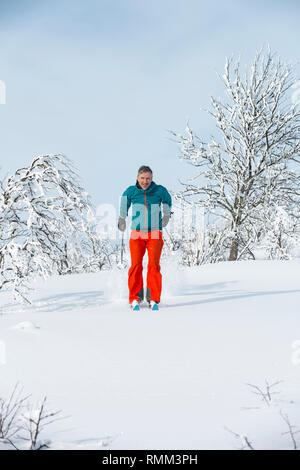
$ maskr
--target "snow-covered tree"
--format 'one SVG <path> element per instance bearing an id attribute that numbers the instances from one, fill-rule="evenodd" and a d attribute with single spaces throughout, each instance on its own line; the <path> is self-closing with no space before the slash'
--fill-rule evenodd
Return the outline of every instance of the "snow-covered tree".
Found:
<path id="1" fill-rule="evenodd" d="M 228 236 L 228 230 L 223 220 L 210 224 L 208 214 L 204 217 L 204 212 L 199 210 L 193 203 L 188 203 L 183 200 L 178 201 L 176 194 L 174 198 L 172 220 L 169 227 L 164 230 L 164 236 L 166 248 L 163 252 L 163 257 L 168 257 L 171 252 L 179 251 L 180 255 L 178 259 L 180 263 L 187 266 L 200 265 L 208 263 L 213 263 L 225 260 L 225 243 Z"/>
<path id="2" fill-rule="evenodd" d="M 181 197 L 194 200 L 198 203 L 213 210 L 229 222 L 231 231 L 231 238 L 229 250 L 229 260 L 236 260 L 248 242 L 244 237 L 246 224 L 253 225 L 259 211 L 264 205 L 279 202 L 288 206 L 299 203 L 299 175 L 298 171 L 300 142 L 300 117 L 299 106 L 289 100 L 289 91 L 296 81 L 293 75 L 293 67 L 284 63 L 269 50 L 265 53 L 262 48 L 256 55 L 250 70 L 246 71 L 243 77 L 240 71 L 240 62 L 227 59 L 224 74 L 221 78 L 227 90 L 227 100 L 222 102 L 212 97 L 212 111 L 208 111 L 215 120 L 220 138 L 212 137 L 211 141 L 207 143 L 195 134 L 188 124 L 186 130 L 187 136 L 171 131 L 180 147 L 180 158 L 193 165 L 197 172 L 195 176 L 186 182 L 182 182 L 184 188 L 180 193 Z"/>
<path id="3" fill-rule="evenodd" d="M 75 235 L 77 239 L 76 243 L 72 243 L 66 242 L 66 247 L 67 257 L 69 264 L 69 272 L 95 272 L 104 269 L 111 269 L 113 266 L 118 264 L 120 249 L 118 242 L 107 237 L 105 233 L 98 232 L 96 217 L 92 219 L 92 220 L 85 228 L 84 236 L 78 237 L 78 231 Z"/>
<path id="4" fill-rule="evenodd" d="M 269 259 L 291 259 L 294 251 L 300 246 L 299 221 L 298 214 L 289 211 L 281 205 L 269 205 L 263 209 L 263 216 L 264 222 L 259 229 L 259 235 L 257 247 L 265 251 Z"/>
<path id="5" fill-rule="evenodd" d="M 66 156 L 59 154 L 36 156 L 29 167 L 19 169 L 11 176 L 1 183 L 0 206 L 0 288 L 7 287 L 13 288 L 16 297 L 21 296 L 24 300 L 24 289 L 26 292 L 26 281 L 34 275 L 40 275 L 47 276 L 54 272 L 62 273 L 70 271 L 71 258 L 69 254 L 71 249 L 81 257 L 83 252 L 83 244 L 87 237 L 88 228 L 94 218 L 88 195 L 83 188 L 70 160 Z"/>

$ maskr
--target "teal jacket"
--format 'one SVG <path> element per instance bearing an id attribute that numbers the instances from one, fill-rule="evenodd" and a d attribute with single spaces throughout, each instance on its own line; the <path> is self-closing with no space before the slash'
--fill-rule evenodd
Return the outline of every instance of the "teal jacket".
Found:
<path id="1" fill-rule="evenodd" d="M 120 206 L 120 216 L 125 218 L 131 205 L 132 205 L 132 220 L 131 229 L 145 232 L 149 232 L 155 230 L 162 230 L 162 223 L 161 204 L 163 207 L 163 213 L 166 215 L 171 215 L 172 200 L 170 194 L 164 186 L 157 185 L 153 180 L 147 190 L 143 190 L 136 181 L 136 185 L 129 186 L 122 195 Z"/>

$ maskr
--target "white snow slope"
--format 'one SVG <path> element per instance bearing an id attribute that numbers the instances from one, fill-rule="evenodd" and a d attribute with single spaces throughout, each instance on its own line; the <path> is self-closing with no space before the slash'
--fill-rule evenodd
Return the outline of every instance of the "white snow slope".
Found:
<path id="1" fill-rule="evenodd" d="M 260 261 L 230 262 L 180 269 L 176 263 L 162 264 L 163 292 L 159 313 L 146 307 L 135 313 L 127 305 L 127 270 L 54 277 L 36 282 L 32 306 L 13 304 L 8 293 L 0 293 L 0 345 L 2 349 L 0 364 L 0 397 L 7 399 L 18 381 L 23 388 L 24 395 L 32 394 L 31 400 L 34 404 L 46 395 L 48 411 L 62 410 L 64 418 L 45 427 L 42 437 L 51 441 L 50 449 L 242 449 L 245 435 L 255 449 L 293 449 L 293 443 L 287 425 L 280 412 L 287 416 L 291 424 L 300 428 L 300 276 L 300 260 L 286 261 Z M 250 384 L 266 389 L 266 382 L 283 381 L 272 388 L 271 402 L 264 402 Z M 300 432 L 295 438 L 300 448 Z"/>

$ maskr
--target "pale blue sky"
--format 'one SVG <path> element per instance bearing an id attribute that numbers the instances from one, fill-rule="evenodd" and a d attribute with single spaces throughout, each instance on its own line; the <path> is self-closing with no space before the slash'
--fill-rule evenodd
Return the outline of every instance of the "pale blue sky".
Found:
<path id="1" fill-rule="evenodd" d="M 190 175 L 193 168 L 179 161 L 176 145 L 169 141 L 168 128 L 182 133 L 188 120 L 197 133 L 206 139 L 214 132 L 214 122 L 199 108 L 209 106 L 210 95 L 223 96 L 223 87 L 215 72 L 222 73 L 226 56 L 241 55 L 243 62 L 251 62 L 258 48 L 268 43 L 285 61 L 298 62 L 299 26 L 299 1 L 247 0 L 212 1 L 190 0 L 54 0 L 50 1 L 0 0 L 0 77 L 7 85 L 6 105 L 0 105 L 1 132 L 0 136 L 1 176 L 31 162 L 34 156 L 44 153 L 65 153 L 73 160 L 96 207 L 101 202 L 117 204 L 119 196 L 127 186 L 135 183 L 136 172 L 141 163 L 152 166 L 155 181 L 171 189 L 178 188 L 178 178 Z"/>

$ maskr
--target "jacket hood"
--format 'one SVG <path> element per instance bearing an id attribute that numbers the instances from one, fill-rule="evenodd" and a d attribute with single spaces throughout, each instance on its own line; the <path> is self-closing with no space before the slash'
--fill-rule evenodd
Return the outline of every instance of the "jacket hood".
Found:
<path id="1" fill-rule="evenodd" d="M 137 179 L 136 181 L 136 187 L 142 192 L 150 192 L 157 186 L 155 182 L 153 181 L 151 181 L 151 183 L 149 187 L 145 190 L 141 187 Z"/>

